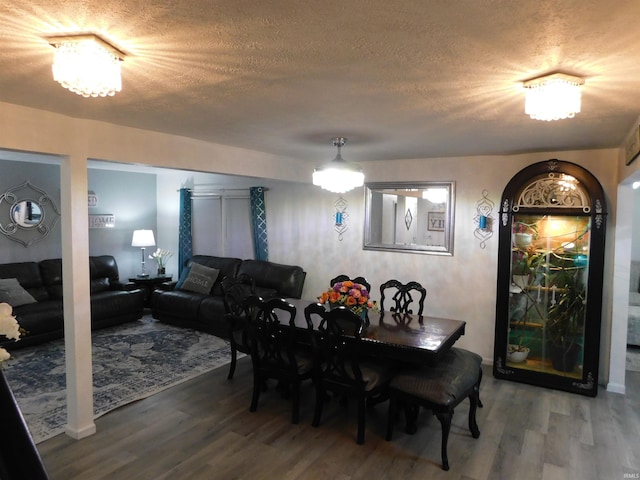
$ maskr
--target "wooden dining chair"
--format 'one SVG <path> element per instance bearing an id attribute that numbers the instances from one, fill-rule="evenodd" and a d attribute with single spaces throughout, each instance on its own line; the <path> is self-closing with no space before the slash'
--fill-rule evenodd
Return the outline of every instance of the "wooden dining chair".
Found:
<path id="1" fill-rule="evenodd" d="M 380 293 L 381 297 L 380 304 L 381 311 L 388 311 L 398 313 L 415 314 L 422 317 L 424 307 L 424 303 L 426 295 L 426 289 L 420 283 L 413 281 L 404 284 L 397 280 L 393 279 L 383 283 L 380 287 Z M 388 303 L 388 308 L 385 308 L 385 300 L 393 291 L 393 295 Z M 417 306 L 417 312 L 413 311 Z"/>
<path id="2" fill-rule="evenodd" d="M 227 323 L 229 328 L 228 332 L 231 352 L 231 361 L 228 376 L 228 380 L 232 379 L 235 372 L 237 361 L 237 351 L 246 354 L 250 354 L 250 349 L 248 333 L 246 326 L 248 320 L 247 315 L 246 305 L 244 301 L 248 296 L 255 295 L 255 280 L 250 276 L 246 274 L 241 274 L 234 277 L 226 276 L 221 283 Z"/>
<path id="3" fill-rule="evenodd" d="M 254 380 L 250 412 L 256 412 L 261 392 L 268 379 L 277 379 L 286 393 L 290 393 L 292 402 L 291 422 L 295 424 L 299 422 L 299 396 L 300 384 L 304 379 L 313 379 L 314 369 L 313 353 L 308 349 L 297 348 L 298 329 L 294 326 L 296 307 L 285 300 L 280 298 L 273 298 L 265 302 L 256 317 L 249 325 L 251 352 Z M 308 325 L 309 333 L 312 327 Z"/>
<path id="4" fill-rule="evenodd" d="M 361 339 L 364 323 L 362 318 L 343 306 L 327 311 L 318 304 L 305 308 L 305 315 L 308 323 L 312 323 L 312 315 L 318 315 L 322 319 L 314 337 L 314 350 L 316 354 L 316 394 L 313 427 L 319 426 L 322 414 L 324 401 L 329 391 L 344 397 L 356 398 L 357 406 L 357 433 L 356 440 L 358 444 L 363 444 L 365 439 L 366 405 L 367 399 L 385 394 L 387 386 L 393 374 L 393 369 L 388 363 L 364 358 L 361 351 Z"/>
<path id="5" fill-rule="evenodd" d="M 365 278 L 361 276 L 356 277 L 352 279 L 346 275 L 342 274 L 330 280 L 330 286 L 334 286 L 337 282 L 343 282 L 349 280 L 355 282 L 353 283 L 358 283 L 366 287 L 369 292 L 371 292 L 371 286 L 369 282 Z"/>

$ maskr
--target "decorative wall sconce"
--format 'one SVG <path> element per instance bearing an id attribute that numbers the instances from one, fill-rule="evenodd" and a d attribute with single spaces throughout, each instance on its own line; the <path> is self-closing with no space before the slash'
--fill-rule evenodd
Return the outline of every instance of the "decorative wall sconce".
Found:
<path id="1" fill-rule="evenodd" d="M 475 203 L 476 213 L 474 216 L 474 223 L 476 227 L 474 231 L 474 235 L 480 242 L 480 246 L 482 249 L 486 248 L 486 241 L 493 236 L 492 225 L 492 215 L 495 204 L 489 199 L 487 190 L 482 190 L 482 199 Z"/>
<path id="2" fill-rule="evenodd" d="M 344 232 L 348 229 L 346 221 L 348 217 L 346 210 L 348 206 L 348 202 L 341 196 L 334 204 L 336 210 L 335 215 L 335 223 L 334 227 L 338 235 L 339 242 L 342 241 Z"/>

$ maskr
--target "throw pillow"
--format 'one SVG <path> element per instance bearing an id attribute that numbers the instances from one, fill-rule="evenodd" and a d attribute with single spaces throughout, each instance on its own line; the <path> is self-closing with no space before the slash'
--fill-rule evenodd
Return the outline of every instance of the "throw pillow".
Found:
<path id="1" fill-rule="evenodd" d="M 196 263 L 192 263 L 188 276 L 181 285 L 180 289 L 209 295 L 214 284 L 218 276 L 220 271 L 214 268 L 204 266 Z"/>
<path id="2" fill-rule="evenodd" d="M 16 278 L 12 278 L 8 279 L 0 279 L 0 302 L 5 302 L 14 307 L 32 303 L 36 303 L 36 301 L 31 294 L 28 293 L 19 283 Z"/>

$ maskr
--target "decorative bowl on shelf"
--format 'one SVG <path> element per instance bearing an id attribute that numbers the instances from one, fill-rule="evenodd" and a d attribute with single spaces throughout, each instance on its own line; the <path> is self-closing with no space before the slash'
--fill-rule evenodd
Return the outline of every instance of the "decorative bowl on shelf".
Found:
<path id="1" fill-rule="evenodd" d="M 521 363 L 525 361 L 530 351 L 529 347 L 523 347 L 516 345 L 508 344 L 507 359 L 508 362 L 517 363 Z"/>

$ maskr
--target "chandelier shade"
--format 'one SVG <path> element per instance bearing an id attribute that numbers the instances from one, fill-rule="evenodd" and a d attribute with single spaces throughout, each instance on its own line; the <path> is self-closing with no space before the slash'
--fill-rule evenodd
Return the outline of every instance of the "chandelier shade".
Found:
<path id="1" fill-rule="evenodd" d="M 335 158 L 330 162 L 322 166 L 315 169 L 313 175 L 313 184 L 334 193 L 343 193 L 363 185 L 364 183 L 364 174 L 359 166 L 355 164 L 346 162 L 341 155 L 340 149 L 345 144 L 347 139 L 343 137 L 335 137 L 332 144 L 338 148 L 338 152 Z"/>
<path id="2" fill-rule="evenodd" d="M 565 74 L 556 73 L 526 81 L 523 85 L 526 91 L 525 111 L 532 119 L 550 121 L 571 118 L 581 111 L 581 87 L 584 83 L 583 78 Z"/>
<path id="3" fill-rule="evenodd" d="M 124 54 L 101 38 L 93 34 L 84 34 L 82 35 L 49 37 L 48 41 L 55 49 L 52 68 L 54 80 L 63 87 L 83 97 L 101 97 L 112 96 L 121 91 L 121 69 L 120 62 L 124 58 Z"/>

